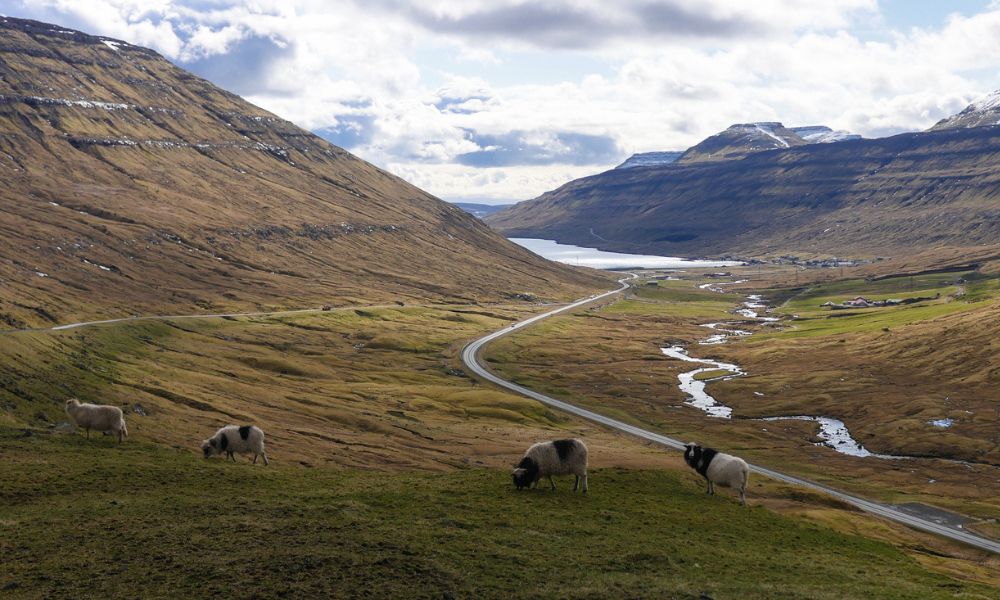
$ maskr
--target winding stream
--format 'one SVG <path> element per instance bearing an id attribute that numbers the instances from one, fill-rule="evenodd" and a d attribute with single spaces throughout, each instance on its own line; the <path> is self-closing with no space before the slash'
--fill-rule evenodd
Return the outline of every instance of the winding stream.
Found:
<path id="1" fill-rule="evenodd" d="M 724 381 L 745 375 L 744 371 L 735 364 L 690 356 L 684 346 L 674 345 L 661 348 L 662 354 L 673 359 L 706 365 L 678 375 L 679 387 L 689 398 L 684 403 L 702 410 L 710 417 L 732 419 L 732 408 L 720 403 L 706 391 L 707 384 L 714 381 Z M 842 454 L 858 457 L 874 457 L 886 459 L 898 459 L 907 457 L 872 453 L 852 437 L 844 422 L 834 418 L 822 416 L 794 415 L 761 418 L 756 420 L 767 422 L 776 421 L 812 421 L 819 424 L 819 436 L 823 444 Z M 760 295 L 752 294 L 735 312 L 748 319 L 767 325 L 779 321 L 778 317 L 766 316 L 769 309 Z M 701 325 L 716 332 L 697 343 L 701 345 L 723 344 L 731 337 L 745 337 L 753 334 L 749 331 L 729 328 L 740 323 L 716 322 Z M 697 379 L 699 374 L 712 371 L 724 371 L 728 374 L 701 380 Z M 701 284 L 699 288 L 722 292 L 717 286 L 722 284 Z M 762 397 L 760 392 L 753 393 Z"/>
<path id="2" fill-rule="evenodd" d="M 708 366 L 689 371 L 678 375 L 680 389 L 691 398 L 685 403 L 702 410 L 712 417 L 731 418 L 732 409 L 719 403 L 704 390 L 708 382 L 735 378 L 745 374 L 737 365 L 710 360 L 690 357 L 682 346 L 672 346 L 660 349 L 666 356 L 688 362 L 701 363 Z M 697 376 L 704 372 L 716 371 L 721 370 L 729 371 L 730 375 L 704 380 L 698 380 Z"/>

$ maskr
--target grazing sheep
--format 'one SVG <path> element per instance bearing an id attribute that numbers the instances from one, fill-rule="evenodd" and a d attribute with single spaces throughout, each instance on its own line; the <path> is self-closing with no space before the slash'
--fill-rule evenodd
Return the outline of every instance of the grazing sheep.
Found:
<path id="1" fill-rule="evenodd" d="M 262 457 L 265 465 L 269 464 L 264 448 L 264 434 L 259 427 L 248 425 L 244 426 L 228 425 L 219 429 L 211 438 L 204 440 L 201 446 L 205 458 L 218 454 L 225 454 L 235 462 L 234 453 L 247 454 L 253 454 L 253 464 L 255 464 L 258 456 Z"/>
<path id="2" fill-rule="evenodd" d="M 745 461 L 737 457 L 723 453 L 711 448 L 704 448 L 694 442 L 685 445 L 684 461 L 707 480 L 707 494 L 714 495 L 714 483 L 739 490 L 740 504 L 746 507 L 746 500 L 745 496 L 748 479 L 749 469 Z"/>
<path id="3" fill-rule="evenodd" d="M 88 440 L 91 429 L 103 432 L 109 432 L 116 435 L 119 443 L 129 434 L 124 420 L 123 411 L 118 407 L 107 405 L 100 405 L 88 403 L 81 403 L 76 397 L 66 401 L 65 410 L 68 416 L 75 422 L 77 426 L 85 429 Z"/>
<path id="4" fill-rule="evenodd" d="M 555 486 L 552 476 L 572 474 L 576 476 L 574 491 L 578 490 L 582 481 L 582 490 L 585 495 L 588 490 L 587 472 L 588 452 L 586 445 L 580 439 L 565 439 L 536 443 L 530 447 L 512 473 L 513 481 L 518 490 L 528 487 L 536 487 L 539 480 L 543 477 L 548 477 L 553 491 Z"/>

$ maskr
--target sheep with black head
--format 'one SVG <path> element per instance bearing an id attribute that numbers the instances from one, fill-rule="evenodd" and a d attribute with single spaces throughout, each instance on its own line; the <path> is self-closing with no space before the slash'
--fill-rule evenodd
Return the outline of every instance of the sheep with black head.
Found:
<path id="1" fill-rule="evenodd" d="M 211 438 L 204 440 L 201 446 L 205 458 L 220 454 L 224 454 L 235 463 L 234 453 L 247 454 L 253 454 L 253 464 L 256 464 L 258 456 L 262 457 L 265 465 L 269 464 L 264 448 L 264 434 L 260 428 L 250 425 L 241 426 L 233 425 L 228 425 L 219 429 Z"/>
<path id="2" fill-rule="evenodd" d="M 512 473 L 513 482 L 518 490 L 537 486 L 539 480 L 544 477 L 548 477 L 552 490 L 556 490 L 552 476 L 567 475 L 576 475 L 574 492 L 581 488 L 585 495 L 588 490 L 587 470 L 588 458 L 588 449 L 581 439 L 564 439 L 536 443 L 529 448 Z"/>
<path id="3" fill-rule="evenodd" d="M 694 442 L 685 445 L 684 460 L 688 465 L 705 478 L 707 485 L 707 494 L 714 495 L 714 484 L 735 488 L 739 493 L 740 503 L 745 506 L 746 502 L 745 494 L 748 481 L 749 467 L 745 461 L 737 457 L 720 452 L 712 448 L 704 448 Z"/>

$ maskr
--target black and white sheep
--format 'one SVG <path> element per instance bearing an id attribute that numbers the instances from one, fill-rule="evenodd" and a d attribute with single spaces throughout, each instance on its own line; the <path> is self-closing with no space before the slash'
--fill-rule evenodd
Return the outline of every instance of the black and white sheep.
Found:
<path id="1" fill-rule="evenodd" d="M 537 487 L 538 480 L 547 476 L 553 490 L 556 490 L 552 475 L 576 475 L 574 491 L 578 490 L 582 484 L 583 494 L 588 492 L 587 470 L 588 458 L 588 449 L 581 439 L 565 439 L 536 443 L 528 449 L 512 474 L 514 484 L 518 490 L 529 487 Z"/>
<path id="2" fill-rule="evenodd" d="M 100 405 L 88 403 L 81 403 L 77 398 L 71 398 L 65 402 L 65 412 L 75 422 L 77 426 L 85 429 L 88 440 L 91 429 L 103 432 L 109 432 L 117 436 L 118 442 L 122 441 L 124 437 L 128 437 L 128 431 L 124 419 L 123 411 L 118 407 L 107 405 Z"/>
<path id="3" fill-rule="evenodd" d="M 741 504 L 745 506 L 746 502 L 745 494 L 748 481 L 749 469 L 747 463 L 740 458 L 720 452 L 711 448 L 704 448 L 694 442 L 685 445 L 684 459 L 687 464 L 705 478 L 707 482 L 707 494 L 714 494 L 714 483 L 738 490 Z"/>
<path id="4" fill-rule="evenodd" d="M 211 438 L 204 440 L 201 446 L 205 458 L 218 454 L 224 454 L 235 462 L 234 453 L 247 454 L 253 454 L 253 464 L 256 464 L 258 456 L 262 457 L 265 465 L 269 464 L 264 447 L 264 434 L 260 428 L 250 425 L 241 426 L 233 425 L 228 425 L 219 429 Z"/>

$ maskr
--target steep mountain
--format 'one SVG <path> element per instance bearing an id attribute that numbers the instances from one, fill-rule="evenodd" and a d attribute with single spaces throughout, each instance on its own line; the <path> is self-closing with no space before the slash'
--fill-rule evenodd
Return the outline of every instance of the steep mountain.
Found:
<path id="1" fill-rule="evenodd" d="M 834 130 L 826 126 L 806 126 L 785 128 L 779 123 L 763 123 L 737 124 L 705 140 L 686 151 L 665 151 L 640 153 L 634 154 L 615 168 L 619 169 L 665 165 L 675 163 L 684 156 L 684 162 L 740 158 L 753 152 L 797 146 L 803 143 L 831 143 L 849 140 L 862 139 L 860 135 L 841 130 Z"/>
<path id="2" fill-rule="evenodd" d="M 615 168 L 622 169 L 670 164 L 675 162 L 685 153 L 682 151 L 659 151 L 655 152 L 635 153 Z"/>
<path id="3" fill-rule="evenodd" d="M 573 181 L 557 189 L 488 218 L 489 225 L 509 236 L 544 238 L 608 250 L 684 256 L 721 255 L 759 256 L 777 254 L 899 257 L 934 248 L 954 248 L 1000 244 L 1000 127 L 978 127 L 904 134 L 882 139 L 858 139 L 829 144 L 809 144 L 749 154 L 740 160 L 685 162 L 643 169 L 618 169 Z"/>
<path id="4" fill-rule="evenodd" d="M 209 311 L 396 300 L 496 299 L 508 294 L 568 295 L 603 284 L 593 275 L 544 261 L 495 234 L 473 216 L 174 65 L 149 49 L 33 21 L 0 17 L 0 328 L 136 313 Z"/>
<path id="5" fill-rule="evenodd" d="M 676 163 L 691 163 L 709 161 L 729 160 L 765 150 L 782 149 L 809 143 L 794 131 L 776 122 L 760 122 L 758 123 L 736 124 L 688 149 L 677 159 Z"/>
<path id="6" fill-rule="evenodd" d="M 936 131 L 949 129 L 979 127 L 1000 125 L 1000 89 L 977 100 L 960 112 L 940 121 L 929 130 Z"/>
<path id="7" fill-rule="evenodd" d="M 504 209 L 509 208 L 513 204 L 493 205 L 477 203 L 457 202 L 453 202 L 454 205 L 478 218 L 482 219 L 489 215 Z"/>
<path id="8" fill-rule="evenodd" d="M 809 126 L 791 127 L 789 129 L 799 135 L 801 138 L 810 143 L 833 143 L 837 142 L 857 139 L 861 139 L 862 136 L 842 130 L 834 130 L 826 126 L 818 125 L 816 126 Z"/>

